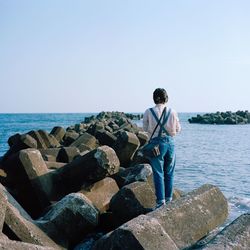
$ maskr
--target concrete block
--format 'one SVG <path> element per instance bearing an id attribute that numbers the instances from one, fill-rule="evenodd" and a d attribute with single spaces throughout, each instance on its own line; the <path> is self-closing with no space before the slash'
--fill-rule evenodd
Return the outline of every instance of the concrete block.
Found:
<path id="1" fill-rule="evenodd" d="M 128 167 L 131 162 L 134 155 L 140 144 L 139 140 L 135 134 L 129 132 L 123 131 L 118 134 L 117 140 L 113 147 L 120 161 L 121 166 L 124 167 Z"/>
<path id="2" fill-rule="evenodd" d="M 239 217 L 226 227 L 213 239 L 205 246 L 201 249 L 208 250 L 219 250 L 223 249 L 232 250 L 246 250 L 250 249 L 250 213 L 245 213 L 247 214 L 244 214 Z"/>
<path id="3" fill-rule="evenodd" d="M 79 133 L 78 133 L 74 131 L 66 131 L 66 132 L 63 138 L 63 145 L 65 146 L 69 146 L 79 137 Z"/>
<path id="4" fill-rule="evenodd" d="M 15 142 L 13 139 L 13 143 L 14 143 L 6 153 L 4 156 L 3 161 L 5 161 L 12 155 L 13 155 L 23 149 L 32 148 L 37 148 L 37 141 L 29 135 L 28 134 L 24 134 L 18 137 L 18 135 L 15 139 Z"/>
<path id="5" fill-rule="evenodd" d="M 87 197 L 80 193 L 71 193 L 55 204 L 52 207 L 45 215 L 35 222 L 37 225 L 59 244 L 65 246 L 63 247 L 69 248 L 73 245 L 80 241 L 85 235 L 89 233 L 97 226 L 99 219 L 99 213 L 98 211 Z"/>
<path id="6" fill-rule="evenodd" d="M 178 248 L 183 249 L 191 246 L 225 221 L 228 215 L 228 205 L 226 199 L 218 187 L 212 185 L 206 184 L 182 197 L 148 214 L 150 216 L 157 219 L 167 233 L 172 239 L 174 241 Z"/>
<path id="7" fill-rule="evenodd" d="M 55 158 L 55 162 L 58 158 L 58 155 L 61 148 L 48 148 L 46 149 L 39 149 L 39 150 L 43 157 L 46 155 L 49 155 L 53 157 L 54 160 Z"/>
<path id="8" fill-rule="evenodd" d="M 10 240 L 2 238 L 0 238 L 0 249 L 5 250 L 54 250 L 59 248 L 49 247 L 45 247 L 33 244 L 26 243 L 18 241 Z"/>
<path id="9" fill-rule="evenodd" d="M 62 196 L 68 193 L 80 191 L 81 187 L 85 182 L 89 182 L 93 183 L 98 181 L 119 171 L 119 160 L 116 155 L 114 150 L 107 146 L 102 146 L 80 157 L 78 157 L 70 163 L 59 169 L 55 171 L 54 175 L 57 181 L 56 185 L 58 189 L 58 194 L 60 191 Z"/>
<path id="10" fill-rule="evenodd" d="M 47 148 L 53 148 L 60 147 L 60 144 L 55 137 L 47 132 L 48 131 L 42 130 L 38 130 L 38 132 L 42 138 Z"/>
<path id="11" fill-rule="evenodd" d="M 0 235 L 2 231 L 5 218 L 5 214 L 7 205 L 7 198 L 5 194 L 4 193 L 3 191 L 2 193 L 0 189 Z"/>
<path id="12" fill-rule="evenodd" d="M 55 127 L 54 127 L 50 133 L 52 135 L 56 138 L 58 142 L 61 142 L 62 141 L 64 136 L 66 132 L 64 128 L 62 127 L 57 126 Z"/>
<path id="13" fill-rule="evenodd" d="M 117 139 L 117 137 L 111 133 L 107 131 L 104 129 L 100 130 L 99 129 L 96 133 L 95 137 L 97 138 L 101 145 L 107 145 L 111 147 L 113 146 Z"/>
<path id="14" fill-rule="evenodd" d="M 82 188 L 80 192 L 84 194 L 94 205 L 98 210 L 102 213 L 108 210 L 111 198 L 119 191 L 119 188 L 116 183 L 112 178 L 107 177 L 97 182 L 92 185 L 85 187 Z"/>
<path id="15" fill-rule="evenodd" d="M 45 163 L 48 169 L 55 170 L 60 168 L 66 165 L 66 163 L 57 162 L 51 161 L 53 162 L 49 161 L 45 161 Z"/>
<path id="16" fill-rule="evenodd" d="M 113 196 L 110 203 L 110 209 L 121 222 L 125 222 L 139 215 L 147 212 L 147 208 L 155 208 L 155 197 L 153 192 L 150 186 L 147 182 L 135 182 L 121 188 L 118 193 Z"/>
<path id="17" fill-rule="evenodd" d="M 26 149 L 20 151 L 19 158 L 28 177 L 37 195 L 42 207 L 46 207 L 51 203 L 49 202 L 52 197 L 53 189 L 53 185 L 51 176 L 47 167 L 43 159 L 39 150 L 33 149 Z"/>
<path id="18" fill-rule="evenodd" d="M 142 146 L 146 144 L 146 143 L 149 139 L 149 137 L 146 132 L 140 131 L 137 133 L 137 136 L 140 142 L 140 146 Z"/>
<path id="19" fill-rule="evenodd" d="M 47 147 L 41 136 L 38 131 L 31 130 L 33 131 L 28 132 L 29 135 L 34 138 L 37 142 L 37 148 L 39 149 L 41 148 L 46 149 Z"/>
<path id="20" fill-rule="evenodd" d="M 78 147 L 82 144 L 86 145 L 87 146 L 91 149 L 93 149 L 97 148 L 98 144 L 98 143 L 95 137 L 92 135 L 86 132 L 84 133 L 76 140 L 69 146 L 74 147 Z"/>
<path id="21" fill-rule="evenodd" d="M 8 138 L 8 143 L 9 147 L 10 147 L 17 143 L 18 142 L 19 142 L 21 134 L 17 133 L 13 135 Z"/>
<path id="22" fill-rule="evenodd" d="M 139 164 L 132 167 L 126 168 L 120 168 L 119 172 L 111 177 L 116 180 L 116 181 L 119 187 L 120 188 L 131 183 L 138 181 L 147 181 L 150 175 L 151 177 L 152 175 L 152 169 L 150 165 L 148 164 Z"/>
<path id="23" fill-rule="evenodd" d="M 80 152 L 78 148 L 74 146 L 69 146 L 71 147 L 62 147 L 60 150 L 58 154 L 57 161 L 59 162 L 68 163 L 74 160 L 75 157 L 80 156 Z"/>
<path id="24" fill-rule="evenodd" d="M 35 225 L 33 220 L 14 198 L 11 195 L 6 189 L 3 185 L 0 184 L 0 193 L 6 196 L 7 197 L 7 201 L 5 217 L 5 223 L 9 228 L 16 236 L 18 238 L 22 241 L 25 242 L 42 246 L 51 247 L 55 249 L 60 249 L 60 247 L 52 240 L 40 229 Z"/>
<path id="25" fill-rule="evenodd" d="M 108 250 L 112 249 L 121 250 L 150 250 L 154 249 L 161 250 L 177 250 L 179 249 L 160 224 L 157 219 L 143 215 L 142 215 L 126 223 L 118 228 L 112 232 L 104 236 L 96 242 L 92 248 L 92 250 Z"/>

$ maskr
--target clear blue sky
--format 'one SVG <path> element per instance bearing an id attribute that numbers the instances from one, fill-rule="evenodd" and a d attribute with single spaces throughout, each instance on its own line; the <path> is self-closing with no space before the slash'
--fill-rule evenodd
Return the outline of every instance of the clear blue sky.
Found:
<path id="1" fill-rule="evenodd" d="M 170 96 L 169 105 L 179 112 L 207 112 L 231 110 L 250 110 L 250 0 L 164 0 L 160 1 L 120 0 L 71 0 L 40 0 L 0 0 L 0 112 L 92 112 L 109 111 L 142 112 L 152 104 L 152 92 L 157 87 L 164 87 Z"/>

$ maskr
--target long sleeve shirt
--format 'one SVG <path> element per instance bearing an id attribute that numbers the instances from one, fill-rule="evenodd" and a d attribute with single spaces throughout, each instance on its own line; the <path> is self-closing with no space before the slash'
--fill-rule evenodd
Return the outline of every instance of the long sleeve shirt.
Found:
<path id="1" fill-rule="evenodd" d="M 164 127 L 167 131 L 169 135 L 173 137 L 174 136 L 179 132 L 181 131 L 181 127 L 177 113 L 175 110 L 171 109 L 171 112 L 167 121 Z M 157 124 L 157 122 L 150 110 L 151 109 L 147 109 L 144 114 L 143 117 L 143 128 L 147 133 L 148 131 L 149 136 L 151 136 Z M 166 107 L 166 111 L 167 114 L 169 110 L 169 107 L 167 107 L 166 106 L 166 104 L 157 104 L 153 109 L 157 116 L 159 120 L 164 108 Z M 156 130 L 153 136 L 154 137 L 158 136 L 159 131 L 160 129 L 160 125 L 159 125 Z"/>

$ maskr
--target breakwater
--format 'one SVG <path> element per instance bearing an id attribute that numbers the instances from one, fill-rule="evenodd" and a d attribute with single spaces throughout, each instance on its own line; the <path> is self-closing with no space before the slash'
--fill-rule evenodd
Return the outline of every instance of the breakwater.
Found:
<path id="1" fill-rule="evenodd" d="M 176 201 L 167 207 L 159 214 L 149 214 L 145 217 L 137 218 L 141 214 L 145 213 L 145 208 L 153 206 L 153 187 L 150 181 L 151 171 L 145 160 L 137 157 L 136 153 L 141 145 L 145 143 L 147 139 L 145 133 L 120 113 L 114 117 L 110 113 L 99 119 L 94 118 L 86 123 L 80 123 L 70 127 L 65 130 L 61 127 L 55 127 L 49 134 L 44 131 L 31 131 L 27 134 L 15 135 L 9 139 L 10 149 L 3 161 L 6 175 L 1 182 L 14 191 L 15 197 L 33 216 L 32 223 L 36 225 L 59 245 L 66 247 L 76 245 L 78 241 L 85 239 L 90 232 L 101 231 L 106 232 L 117 229 L 109 239 L 95 237 L 95 248 L 110 244 L 117 244 L 118 242 L 114 240 L 116 236 L 127 234 L 126 230 L 131 224 L 126 224 L 120 229 L 120 225 L 136 217 L 138 221 L 133 221 L 129 235 L 134 235 L 138 232 L 132 230 L 142 223 L 150 227 L 155 224 L 154 231 L 165 234 L 164 245 L 171 243 L 173 247 L 191 246 L 201 237 L 225 220 L 227 213 L 227 206 L 224 196 L 218 188 L 210 185 L 206 185 L 186 195 L 176 192 Z M 165 212 L 171 210 L 171 215 L 176 211 L 186 211 L 186 204 L 190 205 L 190 214 L 184 215 L 192 219 L 205 209 L 217 215 L 217 219 L 209 224 L 213 227 L 198 229 L 203 232 L 198 238 L 193 239 L 189 238 L 180 230 L 173 236 L 162 223 L 168 216 Z M 217 211 L 217 206 L 209 208 L 209 199 L 214 200 L 216 199 L 222 208 L 221 212 Z M 66 206 L 69 211 L 76 211 L 77 217 L 70 217 L 62 211 Z M 144 245 L 148 242 L 145 231 L 144 235 L 140 234 L 142 240 L 140 244 Z M 22 169 L 22 171 L 16 180 L 15 172 Z M 77 208 L 85 206 L 88 214 Z M 68 224 L 62 224 L 61 219 L 66 217 Z M 101 196 L 108 197 L 106 201 L 100 202 Z M 79 217 L 82 222 L 77 229 L 73 227 L 79 223 Z M 34 195 L 26 196 L 29 191 L 34 191 Z M 168 217 L 172 220 L 178 220 L 178 217 Z M 181 242 L 175 240 L 182 236 Z M 108 194 L 103 195 L 104 190 L 107 190 Z M 30 206 L 30 200 L 32 196 L 34 198 Z M 193 232 L 197 236 L 197 227 Z M 27 181 L 30 186 L 23 186 Z M 202 210 L 194 210 L 201 206 Z M 200 204 L 194 203 L 198 199 Z M 121 208 L 119 204 L 125 204 Z M 199 219 L 204 220 L 205 216 Z M 67 226 L 68 231 L 64 232 Z M 15 169 L 17 165 L 19 169 Z"/>
<path id="2" fill-rule="evenodd" d="M 227 125 L 244 124 L 249 124 L 250 122 L 250 112 L 248 111 L 240 111 L 234 112 L 236 113 L 229 111 L 225 112 L 207 113 L 203 115 L 198 114 L 197 116 L 189 118 L 188 121 L 191 123 L 210 124 L 218 124 L 222 125 L 223 124 Z"/>

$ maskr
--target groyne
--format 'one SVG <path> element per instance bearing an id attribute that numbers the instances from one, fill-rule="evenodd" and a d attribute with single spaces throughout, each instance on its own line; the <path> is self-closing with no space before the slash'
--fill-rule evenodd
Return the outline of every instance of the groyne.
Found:
<path id="1" fill-rule="evenodd" d="M 218 187 L 206 184 L 188 193 L 174 189 L 174 201 L 151 212 L 147 209 L 155 206 L 154 186 L 152 179 L 152 170 L 150 164 L 140 153 L 140 149 L 148 140 L 147 134 L 139 127 L 130 120 L 137 117 L 120 112 L 103 112 L 95 116 L 87 118 L 82 122 L 71 126 L 66 129 L 59 126 L 54 128 L 49 132 L 43 130 L 31 131 L 24 134 L 15 134 L 8 139 L 9 149 L 0 161 L 0 227 L 1 231 L 0 242 L 0 248 L 5 249 L 105 249 L 192 249 L 202 239 L 225 222 L 228 215 L 228 204 L 225 197 Z M 231 232 L 231 228 L 241 228 L 233 235 L 238 241 L 238 245 L 249 248 L 249 215 L 246 215 L 227 227 L 227 232 Z M 232 245 L 230 234 L 221 232 L 200 248 L 212 249 L 211 247 Z"/>

